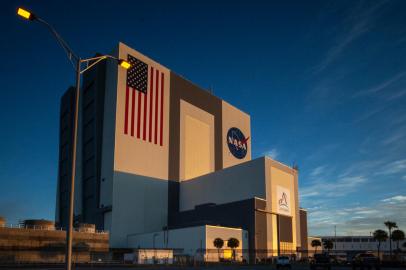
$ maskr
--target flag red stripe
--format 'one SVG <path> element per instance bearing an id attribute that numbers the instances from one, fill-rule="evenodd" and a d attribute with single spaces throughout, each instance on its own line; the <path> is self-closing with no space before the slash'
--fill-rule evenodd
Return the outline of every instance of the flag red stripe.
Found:
<path id="1" fill-rule="evenodd" d="M 129 96 L 129 91 L 130 91 L 128 86 L 126 87 L 126 91 L 125 108 L 125 117 L 124 122 L 125 120 L 124 127 L 124 133 L 127 134 L 128 134 L 128 118 Z"/>
<path id="2" fill-rule="evenodd" d="M 138 106 L 137 123 L 137 138 L 140 138 L 140 133 L 141 111 L 141 93 L 142 95 L 141 91 L 137 91 L 138 93 Z"/>
<path id="3" fill-rule="evenodd" d="M 127 85 L 126 88 L 125 101 L 124 130 L 124 134 L 130 134 L 134 137 L 136 128 L 136 138 L 142 138 L 145 142 L 147 139 L 147 132 L 148 134 L 148 141 L 163 146 L 164 126 L 164 92 L 165 87 L 164 83 L 165 75 L 157 69 L 150 67 L 150 84 L 147 93 L 142 93 L 142 92 L 132 88 Z M 129 126 L 131 122 L 131 128 Z"/>
<path id="4" fill-rule="evenodd" d="M 153 81 L 154 75 L 153 77 L 154 72 L 154 68 L 152 67 L 151 66 L 151 71 L 150 86 L 149 90 L 150 94 L 150 102 L 149 113 L 150 111 L 149 118 L 149 142 L 153 141 L 152 140 L 152 122 L 153 98 Z"/>
<path id="5" fill-rule="evenodd" d="M 146 140 L 146 125 L 147 117 L 146 119 L 147 113 L 147 94 L 145 93 L 143 94 L 144 100 L 144 113 L 143 130 L 143 140 Z"/>
<path id="6" fill-rule="evenodd" d="M 155 130 L 154 137 L 154 143 L 157 144 L 157 133 L 158 115 L 158 98 L 159 76 L 159 72 L 160 71 L 156 70 L 156 89 L 155 106 L 155 127 L 154 132 Z"/>
<path id="7" fill-rule="evenodd" d="M 164 100 L 164 73 L 162 73 L 161 76 L 161 103 L 160 110 L 161 108 L 160 117 L 160 146 L 164 145 L 163 144 L 163 118 Z"/>
<path id="8" fill-rule="evenodd" d="M 134 136 L 134 128 L 135 118 L 134 120 L 135 116 L 135 90 L 132 89 L 132 109 L 131 126 L 131 136 Z"/>

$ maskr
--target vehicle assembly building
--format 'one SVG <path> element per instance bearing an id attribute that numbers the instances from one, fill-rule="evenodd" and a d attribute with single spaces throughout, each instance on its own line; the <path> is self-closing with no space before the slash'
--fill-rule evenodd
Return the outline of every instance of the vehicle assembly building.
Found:
<path id="1" fill-rule="evenodd" d="M 293 254 L 301 248 L 303 239 L 307 239 L 306 213 L 299 209 L 297 170 L 266 157 L 251 159 L 251 132 L 249 115 L 178 75 L 164 66 L 123 44 L 119 43 L 112 55 L 130 61 L 131 67 L 127 70 L 121 69 L 111 59 L 96 65 L 84 75 L 80 102 L 75 190 L 75 221 L 96 224 L 96 229 L 110 231 L 110 246 L 114 248 L 132 248 L 181 249 L 186 253 L 190 250 L 214 249 L 213 239 L 221 238 L 226 241 L 231 237 L 238 239 L 240 243 L 238 250 L 248 250 L 247 260 L 270 257 L 282 252 Z M 67 225 L 69 182 L 71 161 L 75 90 L 71 87 L 61 99 L 59 164 L 56 219 L 62 227 Z M 211 260 L 208 255 L 203 254 L 203 259 Z"/>

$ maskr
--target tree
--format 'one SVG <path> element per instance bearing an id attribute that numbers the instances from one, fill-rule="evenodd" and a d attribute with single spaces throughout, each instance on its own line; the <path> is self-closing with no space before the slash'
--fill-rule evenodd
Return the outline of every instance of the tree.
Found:
<path id="1" fill-rule="evenodd" d="M 311 246 L 315 248 L 315 253 L 317 253 L 317 249 L 320 245 L 321 247 L 321 241 L 318 239 L 314 239 L 313 241 L 312 239 Z"/>
<path id="2" fill-rule="evenodd" d="M 380 258 L 380 250 L 381 242 L 383 242 L 387 240 L 388 239 L 388 235 L 386 231 L 378 229 L 379 230 L 375 230 L 373 234 L 373 238 L 377 241 L 378 241 L 378 247 L 377 245 L 378 251 L 378 258 Z"/>
<path id="3" fill-rule="evenodd" d="M 323 241 L 323 247 L 328 250 L 329 253 L 330 251 L 333 247 L 334 245 L 332 240 L 327 239 Z"/>
<path id="4" fill-rule="evenodd" d="M 213 242 L 213 244 L 218 250 L 218 258 L 220 262 L 220 250 L 224 245 L 224 241 L 220 238 L 215 238 Z"/>
<path id="5" fill-rule="evenodd" d="M 389 234 L 389 238 L 390 242 L 389 240 L 390 248 L 390 257 L 392 257 L 392 230 L 393 228 L 397 228 L 397 226 L 396 222 L 391 221 L 387 220 L 389 221 L 384 222 L 385 226 L 388 228 Z"/>
<path id="6" fill-rule="evenodd" d="M 399 246 L 399 242 L 405 239 L 405 233 L 401 230 L 394 230 L 391 237 L 393 241 L 397 242 L 397 250 L 400 250 Z"/>
<path id="7" fill-rule="evenodd" d="M 238 239 L 234 238 L 230 238 L 227 243 L 227 246 L 233 250 L 233 260 L 235 260 L 235 248 L 238 248 L 240 244 Z"/>

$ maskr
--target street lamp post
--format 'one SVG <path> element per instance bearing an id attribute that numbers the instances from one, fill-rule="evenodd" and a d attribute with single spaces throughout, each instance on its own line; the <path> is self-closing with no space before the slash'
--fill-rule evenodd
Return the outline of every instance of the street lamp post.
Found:
<path id="1" fill-rule="evenodd" d="M 68 45 L 51 25 L 44 20 L 27 10 L 22 8 L 18 8 L 17 13 L 21 17 L 31 21 L 36 21 L 46 26 L 52 33 L 67 55 L 68 58 L 74 67 L 76 75 L 76 84 L 75 107 L 73 135 L 72 150 L 72 159 L 69 204 L 69 213 L 66 240 L 66 249 L 65 258 L 66 270 L 71 270 L 72 252 L 73 225 L 74 215 L 74 189 L 76 165 L 76 155 L 78 126 L 78 122 L 80 94 L 81 75 L 102 60 L 110 58 L 116 60 L 120 66 L 126 69 L 130 68 L 131 65 L 126 61 L 110 55 L 104 55 L 85 59 L 81 59 Z M 86 66 L 82 69 L 83 63 Z"/>
<path id="2" fill-rule="evenodd" d="M 154 233 L 153 236 L 153 246 L 154 254 L 153 259 L 155 265 L 156 262 L 156 252 L 155 241 L 155 237 L 159 235 L 158 233 Z"/>

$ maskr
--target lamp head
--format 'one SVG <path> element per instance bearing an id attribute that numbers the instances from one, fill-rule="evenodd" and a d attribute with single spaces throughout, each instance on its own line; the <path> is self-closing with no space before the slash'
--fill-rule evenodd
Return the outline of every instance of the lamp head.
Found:
<path id="1" fill-rule="evenodd" d="M 31 12 L 21 7 L 20 6 L 17 10 L 17 15 L 18 15 L 23 18 L 29 20 L 35 20 L 36 18 L 36 16 Z"/>
<path id="2" fill-rule="evenodd" d="M 125 60 L 121 59 L 119 59 L 119 62 L 118 62 L 121 67 L 125 69 L 129 69 L 131 66 L 131 64 Z"/>

